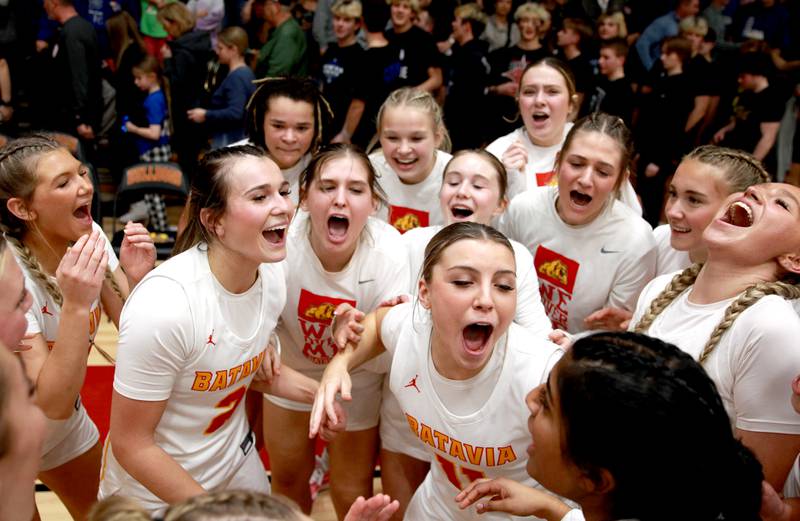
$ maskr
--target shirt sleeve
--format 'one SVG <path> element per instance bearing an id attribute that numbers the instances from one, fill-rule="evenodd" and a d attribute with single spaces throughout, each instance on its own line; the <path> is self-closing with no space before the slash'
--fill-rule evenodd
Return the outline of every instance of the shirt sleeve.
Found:
<path id="1" fill-rule="evenodd" d="M 412 302 L 397 305 L 390 309 L 385 315 L 381 323 L 380 334 L 381 340 L 387 351 L 393 353 L 397 346 L 403 323 L 411 319 L 412 311 L 414 305 L 420 305 Z"/>
<path id="2" fill-rule="evenodd" d="M 131 295 L 122 312 L 114 386 L 115 391 L 128 398 L 145 401 L 161 401 L 169 398 L 177 376 L 187 363 L 194 340 L 193 322 L 188 299 L 178 283 L 163 277 L 150 277 L 142 282 Z"/>
<path id="3" fill-rule="evenodd" d="M 656 273 L 657 251 L 651 232 L 643 236 L 630 247 L 630 253 L 621 264 L 617 273 L 606 304 L 607 306 L 629 310 L 634 310 L 640 293 L 647 283 L 653 279 Z"/>

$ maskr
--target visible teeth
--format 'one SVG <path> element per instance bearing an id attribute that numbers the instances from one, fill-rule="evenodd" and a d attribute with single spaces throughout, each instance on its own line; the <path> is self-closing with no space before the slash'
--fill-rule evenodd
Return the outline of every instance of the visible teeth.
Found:
<path id="1" fill-rule="evenodd" d="M 737 208 L 742 209 L 745 211 L 747 217 L 748 225 L 752 225 L 753 221 L 753 213 L 751 208 L 747 205 L 739 201 L 735 201 L 729 208 L 728 213 L 729 220 L 733 223 L 735 218 L 735 213 Z"/>
<path id="2" fill-rule="evenodd" d="M 689 228 L 683 228 L 675 226 L 671 226 L 672 230 L 679 232 L 687 233 L 688 232 L 692 230 Z"/>
<path id="3" fill-rule="evenodd" d="M 396 159 L 397 162 L 403 164 L 410 164 L 414 162 L 416 160 L 412 158 L 413 159 Z"/>
<path id="4" fill-rule="evenodd" d="M 276 231 L 283 230 L 287 227 L 284 225 L 278 225 L 274 226 L 265 230 L 266 231 Z"/>

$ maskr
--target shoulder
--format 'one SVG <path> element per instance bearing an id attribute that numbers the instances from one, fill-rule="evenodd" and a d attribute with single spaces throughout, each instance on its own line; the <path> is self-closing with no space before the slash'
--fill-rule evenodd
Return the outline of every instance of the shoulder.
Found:
<path id="1" fill-rule="evenodd" d="M 509 146 L 515 141 L 520 138 L 520 128 L 510 133 L 496 139 L 486 147 L 486 151 L 494 155 L 499 159 Z"/>
<path id="2" fill-rule="evenodd" d="M 406 247 L 420 244 L 425 245 L 432 239 L 434 235 L 440 231 L 443 228 L 439 226 L 428 226 L 426 227 L 418 227 L 409 230 L 400 236 L 402 242 Z"/>
<path id="3" fill-rule="evenodd" d="M 526 328 L 512 322 L 508 330 L 508 353 L 511 362 L 529 378 L 537 384 L 544 381 L 550 370 L 565 352 L 558 346 L 547 340 L 535 335 Z"/>
<path id="4" fill-rule="evenodd" d="M 403 242 L 402 235 L 392 226 L 386 222 L 374 217 L 370 217 L 364 230 L 372 240 L 372 250 L 377 253 L 391 257 L 396 258 L 398 252 L 403 246 Z"/>
<path id="5" fill-rule="evenodd" d="M 640 249 L 644 246 L 651 248 L 655 247 L 656 242 L 653 234 L 653 230 L 649 224 L 632 209 L 621 201 L 615 200 L 610 219 L 609 218 L 607 225 L 616 227 L 616 234 L 630 244 L 632 248 Z"/>
<path id="6" fill-rule="evenodd" d="M 555 200 L 555 196 L 557 191 L 557 187 L 551 186 L 545 187 L 536 187 L 521 193 L 514 197 L 509 206 L 507 212 L 537 212 L 550 202 Z"/>

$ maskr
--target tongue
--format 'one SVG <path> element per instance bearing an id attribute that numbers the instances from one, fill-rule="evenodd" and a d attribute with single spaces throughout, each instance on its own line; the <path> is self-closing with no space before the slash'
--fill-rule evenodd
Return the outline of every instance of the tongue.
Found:
<path id="1" fill-rule="evenodd" d="M 264 236 L 267 241 L 271 243 L 276 243 L 280 242 L 281 238 L 281 237 L 277 231 L 274 230 L 264 231 Z"/>
<path id="2" fill-rule="evenodd" d="M 348 222 L 346 219 L 330 218 L 328 222 L 329 232 L 332 236 L 336 237 L 340 237 L 344 236 L 347 232 L 348 226 Z"/>
<path id="3" fill-rule="evenodd" d="M 86 209 L 86 207 L 80 207 L 73 212 L 73 215 L 78 218 L 84 218 L 88 213 Z"/>
<path id="4" fill-rule="evenodd" d="M 489 331 L 489 327 L 473 324 L 466 327 L 463 332 L 464 341 L 467 349 L 475 351 L 480 349 L 485 343 L 487 339 Z"/>

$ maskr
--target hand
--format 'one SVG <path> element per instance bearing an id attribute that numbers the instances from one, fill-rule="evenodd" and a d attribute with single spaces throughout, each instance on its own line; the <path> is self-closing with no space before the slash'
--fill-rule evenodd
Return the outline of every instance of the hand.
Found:
<path id="1" fill-rule="evenodd" d="M 347 422 L 347 416 L 346 411 L 338 401 L 334 403 L 334 409 L 336 413 L 336 420 L 335 422 L 330 419 L 326 419 L 320 427 L 319 435 L 324 441 L 329 442 L 333 441 L 339 433 L 345 431 Z"/>
<path id="2" fill-rule="evenodd" d="M 789 521 L 790 517 L 791 509 L 769 483 L 762 481 L 762 496 L 760 514 L 761 521 Z"/>
<path id="3" fill-rule="evenodd" d="M 518 83 L 511 81 L 495 86 L 494 91 L 497 94 L 510 97 L 514 97 L 517 95 Z"/>
<path id="4" fill-rule="evenodd" d="M 613 331 L 626 331 L 633 315 L 630 311 L 623 309 L 608 307 L 593 312 L 584 319 L 584 323 L 588 329 L 597 329 Z"/>
<path id="5" fill-rule="evenodd" d="M 341 422 L 340 418 L 341 410 L 336 407 L 336 397 L 340 392 L 342 400 L 348 401 L 352 399 L 351 391 L 352 385 L 345 357 L 339 352 L 327 365 L 319 384 L 310 415 L 309 438 L 314 438 L 321 430 L 323 424 L 335 425 Z"/>
<path id="6" fill-rule="evenodd" d="M 651 178 L 655 177 L 658 173 L 660 169 L 657 165 L 653 163 L 649 163 L 646 167 L 644 173 L 646 177 Z"/>
<path id="7" fill-rule="evenodd" d="M 93 130 L 91 126 L 84 124 L 79 124 L 76 130 L 80 137 L 86 140 L 90 140 L 94 139 L 95 135 Z"/>
<path id="8" fill-rule="evenodd" d="M 352 505 L 345 517 L 343 521 L 388 521 L 391 517 L 399 508 L 399 502 L 396 500 L 392 501 L 388 495 L 382 494 L 378 494 L 368 499 L 364 499 L 360 495 Z"/>
<path id="9" fill-rule="evenodd" d="M 47 41 L 43 40 L 36 40 L 35 45 L 36 52 L 41 52 L 48 48 L 49 47 L 49 43 Z"/>
<path id="10" fill-rule="evenodd" d="M 478 514 L 494 511 L 504 512 L 519 516 L 534 516 L 549 519 L 560 519 L 571 509 L 552 495 L 505 478 L 497 478 L 492 480 L 484 479 L 474 481 L 456 496 L 455 500 L 458 504 L 459 508 L 464 509 L 475 503 Z M 480 502 L 480 498 L 487 498 Z"/>
<path id="11" fill-rule="evenodd" d="M 379 304 L 378 307 L 393 307 L 402 303 L 410 302 L 410 296 L 406 294 L 402 294 L 397 296 L 390 299 L 384 301 Z"/>
<path id="12" fill-rule="evenodd" d="M 10 106 L 4 105 L 6 106 L 0 106 L 0 121 L 8 121 L 12 119 L 13 115 L 13 108 Z"/>
<path id="13" fill-rule="evenodd" d="M 339 349 L 343 349 L 348 342 L 355 344 L 359 344 L 364 327 L 359 323 L 364 320 L 365 314 L 346 303 L 341 303 L 334 312 L 334 317 L 332 323 L 332 337 Z"/>
<path id="14" fill-rule="evenodd" d="M 206 113 L 207 113 L 206 109 L 200 108 L 194 108 L 187 111 L 187 115 L 188 119 L 196 123 L 201 123 L 205 122 L 206 118 Z"/>
<path id="15" fill-rule="evenodd" d="M 507 170 L 513 170 L 522 171 L 526 166 L 528 158 L 527 150 L 522 142 L 518 140 L 510 145 L 503 154 L 501 159 L 503 164 Z"/>
<path id="16" fill-rule="evenodd" d="M 274 333 L 271 333 L 268 345 L 265 351 L 265 358 L 258 370 L 254 378 L 259 381 L 264 381 L 270 385 L 275 377 L 280 376 L 281 362 L 280 355 L 277 348 L 277 338 Z"/>
<path id="17" fill-rule="evenodd" d="M 64 300 L 63 308 L 71 305 L 88 310 L 99 296 L 104 279 L 108 261 L 108 254 L 105 249 L 105 244 L 98 231 L 93 230 L 91 234 L 81 236 L 75 244 L 68 248 L 56 271 L 56 279 Z"/>
<path id="18" fill-rule="evenodd" d="M 164 44 L 161 48 L 161 55 L 163 59 L 168 59 L 172 58 L 172 53 L 171 49 L 168 44 Z"/>
<path id="19" fill-rule="evenodd" d="M 23 343 L 23 341 L 32 339 L 36 337 L 39 333 L 32 334 L 28 334 L 24 335 L 22 339 L 16 347 L 6 346 L 13 352 L 21 352 L 30 350 L 33 346 L 30 344 Z"/>
<path id="20" fill-rule="evenodd" d="M 333 137 L 330 142 L 333 144 L 339 143 L 350 144 L 351 142 L 351 136 L 346 131 L 342 130 Z"/>
<path id="21" fill-rule="evenodd" d="M 567 332 L 560 329 L 556 329 L 548 334 L 548 339 L 560 347 L 565 351 L 569 349 L 573 343 L 573 337 Z"/>
<path id="22" fill-rule="evenodd" d="M 454 43 L 452 36 L 447 40 L 441 41 L 436 43 L 436 45 L 440 53 L 447 53 L 452 47 Z"/>
<path id="23" fill-rule="evenodd" d="M 714 144 L 718 144 L 723 141 L 725 136 L 727 132 L 727 129 L 723 128 L 716 132 L 713 136 L 712 141 Z"/>
<path id="24" fill-rule="evenodd" d="M 120 247 L 120 263 L 129 281 L 129 288 L 131 291 L 140 280 L 154 267 L 156 258 L 156 251 L 153 240 L 144 226 L 141 223 L 129 222 L 124 227 L 124 237 Z"/>

